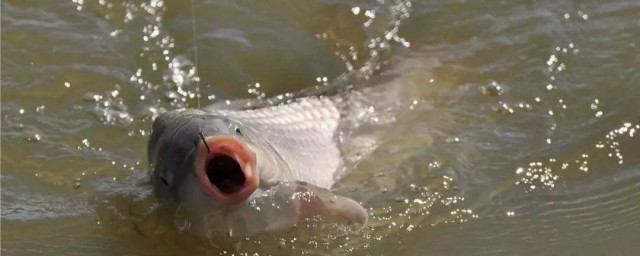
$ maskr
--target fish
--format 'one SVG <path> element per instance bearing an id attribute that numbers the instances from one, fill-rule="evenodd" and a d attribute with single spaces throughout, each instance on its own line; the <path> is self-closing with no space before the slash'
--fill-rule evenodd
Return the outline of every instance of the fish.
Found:
<path id="1" fill-rule="evenodd" d="M 361 227 L 367 223 L 368 213 L 361 204 L 350 198 L 334 193 L 331 188 L 345 172 L 344 162 L 339 145 L 338 130 L 341 121 L 340 100 L 334 97 L 313 96 L 300 98 L 284 104 L 273 104 L 261 106 L 240 100 L 231 104 L 217 104 L 199 109 L 187 108 L 168 111 L 158 116 L 153 123 L 148 145 L 149 171 L 155 197 L 162 203 L 177 205 L 176 215 L 185 221 L 180 226 L 199 232 L 245 237 L 268 231 L 283 230 L 293 227 L 302 220 L 317 218 L 332 223 L 353 227 Z"/>

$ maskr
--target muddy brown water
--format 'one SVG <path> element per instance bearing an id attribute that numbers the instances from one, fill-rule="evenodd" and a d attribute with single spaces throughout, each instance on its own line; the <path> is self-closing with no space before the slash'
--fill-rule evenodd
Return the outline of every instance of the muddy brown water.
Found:
<path id="1" fill-rule="evenodd" d="M 329 1 L 193 1 L 115 1 L 109 0 L 47 1 L 3 0 L 2 5 L 1 197 L 2 255 L 128 255 L 245 254 L 466 255 L 633 255 L 640 253 L 640 71 L 640 2 L 636 1 Z M 360 123 L 347 133 L 344 147 L 351 152 L 348 173 L 334 188 L 339 193 L 354 198 L 367 207 L 371 222 L 360 232 L 325 231 L 316 223 L 307 223 L 296 229 L 235 240 L 191 236 L 163 218 L 146 176 L 146 144 L 152 118 L 162 110 L 198 106 L 198 91 L 201 105 L 242 98 L 267 98 L 325 84 L 360 88 L 372 96 L 353 111 Z"/>

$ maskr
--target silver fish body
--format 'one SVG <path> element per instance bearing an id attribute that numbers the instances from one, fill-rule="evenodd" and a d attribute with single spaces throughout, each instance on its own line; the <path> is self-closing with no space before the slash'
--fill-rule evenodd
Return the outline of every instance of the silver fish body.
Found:
<path id="1" fill-rule="evenodd" d="M 166 112 L 159 116 L 154 122 L 148 150 L 151 176 L 155 195 L 162 202 L 175 202 L 179 204 L 178 214 L 188 220 L 190 228 L 206 233 L 223 232 L 228 235 L 249 236 L 264 231 L 289 228 L 304 218 L 315 217 L 343 224 L 359 226 L 367 222 L 367 214 L 363 207 L 351 199 L 334 194 L 330 190 L 342 172 L 343 160 L 338 144 L 337 131 L 341 117 L 337 100 L 327 97 L 310 97 L 300 99 L 293 103 L 248 110 L 231 110 L 213 106 L 201 110 L 185 109 Z"/>

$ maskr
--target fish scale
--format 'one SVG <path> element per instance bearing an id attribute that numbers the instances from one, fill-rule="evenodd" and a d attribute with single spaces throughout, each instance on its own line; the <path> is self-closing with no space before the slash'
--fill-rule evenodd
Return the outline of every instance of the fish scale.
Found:
<path id="1" fill-rule="evenodd" d="M 223 114 L 259 132 L 276 150 L 289 165 L 291 169 L 296 171 L 300 181 L 304 181 L 320 187 L 329 188 L 335 183 L 336 173 L 342 166 L 342 158 L 335 135 L 337 130 L 340 117 L 340 113 L 336 103 L 333 99 L 326 97 L 313 97 L 301 99 L 290 104 L 250 110 L 206 110 L 209 112 Z"/>

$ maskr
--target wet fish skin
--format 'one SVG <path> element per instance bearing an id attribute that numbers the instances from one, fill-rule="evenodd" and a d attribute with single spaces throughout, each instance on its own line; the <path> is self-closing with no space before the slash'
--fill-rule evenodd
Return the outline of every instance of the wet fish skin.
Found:
<path id="1" fill-rule="evenodd" d="M 174 110 L 164 113 L 155 120 L 148 148 L 151 176 L 155 195 L 162 202 L 172 201 L 177 203 L 196 228 L 208 234 L 212 229 L 225 230 L 235 230 L 234 234 L 241 236 L 253 235 L 260 232 L 291 227 L 301 219 L 317 216 L 337 223 L 359 226 L 367 222 L 367 213 L 361 205 L 351 199 L 334 194 L 329 190 L 337 178 L 342 161 L 335 134 L 340 115 L 333 101 L 325 98 L 307 98 L 291 104 L 248 110 L 221 110 L 214 108 Z M 242 204 L 230 205 L 214 200 L 197 186 L 203 180 L 195 173 L 199 140 L 209 139 L 221 136 L 232 136 L 242 141 L 255 156 L 255 170 L 259 178 L 259 186 Z M 261 203 L 265 205 L 259 212 L 254 209 Z M 269 208 L 268 204 L 280 206 Z M 201 132 L 204 138 L 198 137 Z"/>
<path id="2" fill-rule="evenodd" d="M 193 168 L 193 161 L 195 156 L 196 144 L 200 140 L 199 135 L 200 133 L 208 135 L 218 135 L 233 134 L 236 125 L 229 119 L 222 116 L 208 115 L 202 111 L 191 109 L 183 109 L 181 110 L 171 111 L 164 113 L 157 118 L 154 122 L 148 145 L 148 157 L 150 165 L 150 171 L 151 179 L 156 197 L 162 201 L 169 199 L 180 201 L 176 197 L 178 188 L 184 181 L 186 177 Z"/>

